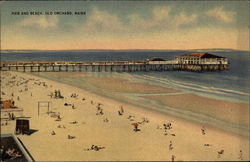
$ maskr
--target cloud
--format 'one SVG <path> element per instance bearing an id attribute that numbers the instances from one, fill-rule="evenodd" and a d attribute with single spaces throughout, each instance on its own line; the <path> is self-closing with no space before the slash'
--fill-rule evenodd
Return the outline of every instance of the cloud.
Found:
<path id="1" fill-rule="evenodd" d="M 167 6 L 157 6 L 152 9 L 153 20 L 158 21 L 162 21 L 168 19 L 169 15 L 170 10 L 171 12 L 171 7 Z"/>
<path id="2" fill-rule="evenodd" d="M 136 28 L 142 30 L 143 30 L 155 27 L 156 26 L 158 26 L 158 23 L 154 22 L 153 24 L 152 20 L 150 21 L 147 20 L 142 18 L 141 17 L 139 14 L 134 13 L 134 14 L 129 15 L 128 18 L 129 21 L 128 24 L 130 27 L 131 28 Z"/>
<path id="3" fill-rule="evenodd" d="M 179 28 L 179 27 L 191 24 L 196 23 L 198 15 L 194 14 L 188 14 L 184 12 L 177 14 L 170 15 L 171 10 L 171 6 L 155 6 L 149 11 L 150 13 L 148 17 L 143 17 L 137 13 L 132 13 L 128 15 L 122 19 L 113 13 L 106 12 L 95 7 L 92 11 L 88 16 L 86 21 L 81 28 L 82 31 L 90 33 L 95 33 L 116 32 L 120 33 L 135 32 L 154 31 Z"/>
<path id="4" fill-rule="evenodd" d="M 235 21 L 235 17 L 236 13 L 234 12 L 229 11 L 225 11 L 225 9 L 221 6 L 222 7 L 217 7 L 213 9 L 207 11 L 206 14 L 207 15 L 216 19 L 222 22 L 227 23 L 231 23 Z"/>
<path id="5" fill-rule="evenodd" d="M 115 15 L 113 15 L 105 11 L 102 11 L 95 7 L 92 11 L 90 15 L 88 17 L 87 21 L 84 26 L 83 30 L 86 31 L 91 32 L 112 31 L 124 31 L 125 29 L 124 25 L 120 19 Z"/>
<path id="6" fill-rule="evenodd" d="M 187 13 L 183 12 L 174 15 L 174 14 L 171 15 L 170 13 L 172 9 L 171 7 L 167 6 L 155 6 L 151 11 L 151 16 L 148 18 L 143 18 L 141 17 L 137 14 L 133 14 L 129 15 L 130 25 L 133 26 L 133 25 L 137 27 L 140 26 L 141 29 L 175 29 L 180 27 L 183 26 L 191 24 L 196 23 L 198 16 L 199 15 L 194 14 L 188 15 Z"/>
<path id="7" fill-rule="evenodd" d="M 197 17 L 198 17 L 196 14 L 188 15 L 186 13 L 182 12 L 180 13 L 174 17 L 174 22 L 172 23 L 176 26 L 182 26 L 195 23 L 197 21 Z"/>
<path id="8" fill-rule="evenodd" d="M 41 29 L 45 29 L 56 28 L 58 24 L 58 17 L 54 15 L 40 15 L 38 16 L 30 16 L 22 20 L 19 24 L 20 25 L 24 27 L 33 27 Z"/>

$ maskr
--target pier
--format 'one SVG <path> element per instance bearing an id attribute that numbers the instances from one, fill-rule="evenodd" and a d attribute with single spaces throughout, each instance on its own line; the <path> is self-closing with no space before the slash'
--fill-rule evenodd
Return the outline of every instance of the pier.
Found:
<path id="1" fill-rule="evenodd" d="M 22 61 L 24 62 L 18 61 L 19 62 L 12 61 L 8 61 L 1 62 L 0 69 L 2 71 L 11 71 L 34 72 L 90 72 L 125 72 L 148 71 L 171 71 L 175 70 L 186 71 L 220 71 L 228 69 L 228 64 L 186 64 L 180 63 L 175 60 L 170 61 L 135 61 L 103 62 L 76 62 L 54 61 Z"/>
<path id="2" fill-rule="evenodd" d="M 1 62 L 0 67 L 0 71 L 10 71 L 37 72 L 65 72 L 69 71 L 78 72 L 124 72 L 147 71 L 170 71 L 174 70 L 187 71 L 217 71 L 228 70 L 229 64 L 227 58 L 207 53 L 192 53 L 183 55 L 175 56 L 175 59 L 171 60 L 166 60 L 159 58 L 153 58 L 142 61 L 103 61 L 89 62 L 67 61 L 7 61 Z"/>

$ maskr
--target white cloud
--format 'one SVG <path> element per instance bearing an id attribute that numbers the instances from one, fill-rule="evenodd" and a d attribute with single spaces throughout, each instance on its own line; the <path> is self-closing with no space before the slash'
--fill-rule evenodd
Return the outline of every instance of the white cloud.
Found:
<path id="1" fill-rule="evenodd" d="M 143 17 L 137 13 L 133 13 L 129 15 L 122 21 L 119 17 L 112 13 L 107 12 L 99 9 L 100 8 L 93 8 L 92 12 L 88 16 L 84 25 L 79 29 L 87 33 L 114 32 L 129 32 L 152 31 L 158 31 L 168 29 L 175 29 L 185 25 L 196 23 L 198 15 L 194 14 L 188 14 L 184 12 L 179 13 L 171 15 L 171 6 L 157 6 L 152 8 L 148 17 Z"/>
<path id="2" fill-rule="evenodd" d="M 151 21 L 153 20 L 148 20 L 141 18 L 141 16 L 137 14 L 132 14 L 128 16 L 129 21 L 128 26 L 129 24 L 130 28 L 135 28 L 139 29 L 143 30 L 141 29 L 146 29 L 154 27 L 158 25 L 158 23 L 156 22 Z"/>
<path id="3" fill-rule="evenodd" d="M 195 23 L 196 23 L 198 16 L 199 15 L 193 14 L 189 15 L 184 12 L 182 12 L 176 15 L 170 15 L 171 7 L 167 6 L 156 6 L 158 7 L 154 7 L 151 12 L 151 17 L 146 19 L 141 17 L 137 14 L 133 14 L 129 16 L 130 24 L 132 26 L 141 26 L 139 27 L 143 29 L 158 28 L 166 28 L 170 29 L 177 28 L 181 26 L 190 24 Z"/>
<path id="4" fill-rule="evenodd" d="M 88 17 L 86 24 L 84 26 L 83 30 L 86 31 L 94 31 L 92 32 L 101 31 L 121 31 L 125 30 L 125 28 L 121 20 L 116 16 L 104 11 L 99 10 L 98 8 L 94 8 L 92 12 Z"/>
<path id="5" fill-rule="evenodd" d="M 176 26 L 179 26 L 191 24 L 196 22 L 197 21 L 197 17 L 198 17 L 196 14 L 188 15 L 186 13 L 182 12 L 180 13 L 174 17 L 174 22 L 172 23 Z"/>
<path id="6" fill-rule="evenodd" d="M 207 15 L 211 17 L 216 18 L 216 19 L 225 23 L 231 23 L 235 21 L 235 17 L 236 13 L 234 12 L 228 11 L 224 11 L 226 10 L 222 7 L 217 7 L 213 9 L 207 11 L 206 14 Z"/>
<path id="7" fill-rule="evenodd" d="M 20 25 L 26 27 L 35 27 L 41 29 L 43 29 L 56 28 L 58 24 L 58 17 L 54 15 L 40 15 L 38 16 L 30 16 L 22 20 L 19 24 Z"/>
<path id="8" fill-rule="evenodd" d="M 153 19 L 156 21 L 160 21 L 168 19 L 169 13 L 171 11 L 171 7 L 167 6 L 157 6 L 152 9 Z"/>

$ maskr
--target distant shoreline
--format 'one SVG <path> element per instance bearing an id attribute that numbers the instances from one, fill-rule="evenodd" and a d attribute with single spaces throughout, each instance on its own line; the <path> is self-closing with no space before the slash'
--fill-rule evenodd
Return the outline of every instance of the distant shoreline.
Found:
<path id="1" fill-rule="evenodd" d="M 237 49 L 220 48 L 212 48 L 210 49 L 60 49 L 56 50 L 50 49 L 19 49 L 1 49 L 1 51 L 247 51 L 249 50 Z"/>

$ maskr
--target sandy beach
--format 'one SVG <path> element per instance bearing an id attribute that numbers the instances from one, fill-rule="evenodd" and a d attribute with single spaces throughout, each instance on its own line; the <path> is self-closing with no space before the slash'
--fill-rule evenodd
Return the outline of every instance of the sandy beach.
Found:
<path id="1" fill-rule="evenodd" d="M 196 111 L 202 113 L 216 117 L 226 121 L 229 121 L 233 123 L 241 124 L 245 125 L 249 127 L 249 104 L 241 103 L 235 103 L 227 101 L 223 101 L 214 99 L 210 99 L 196 95 L 192 94 L 182 94 L 178 95 L 158 96 L 157 97 L 153 96 L 145 97 L 146 98 L 153 98 L 153 99 L 158 101 L 163 104 L 163 103 L 173 107 L 177 107 L 181 109 L 187 109 L 192 111 Z M 177 102 L 181 100 L 182 102 Z"/>
<path id="2" fill-rule="evenodd" d="M 32 135 L 17 135 L 22 141 L 36 161 L 149 161 L 236 161 L 241 160 L 246 161 L 250 160 L 249 153 L 249 140 L 247 136 L 242 136 L 213 127 L 170 116 L 162 113 L 116 100 L 103 96 L 78 88 L 61 83 L 20 72 L 1 72 L 1 94 L 2 100 L 13 99 L 16 106 L 23 109 L 23 114 L 17 113 L 14 115 L 29 117 L 31 129 L 36 130 Z M 214 116 L 233 123 L 245 125 L 249 128 L 249 104 L 236 103 L 210 99 L 192 94 L 178 94 L 180 95 L 154 96 L 148 96 L 143 98 L 152 98 L 164 104 L 182 109 L 186 109 L 196 111 Z M 97 86 L 104 87 L 104 91 L 112 91 L 115 95 L 117 90 L 124 88 L 127 92 L 160 93 L 175 93 L 181 91 L 169 88 L 160 88 L 156 86 L 134 83 L 130 84 L 121 79 L 116 79 L 104 78 L 98 81 L 92 78 L 86 78 L 84 81 Z M 14 133 L 15 125 L 15 121 L 13 120 L 6 125 L 1 125 L 1 134 Z M 38 115 L 38 101 L 46 101 L 50 102 L 50 113 L 47 113 L 47 108 L 40 109 L 40 114 Z M 63 98 L 56 98 L 50 95 L 55 93 L 58 89 Z M 6 121 L 7 114 L 1 112 L 1 124 Z M 135 131 L 134 123 L 137 123 L 139 130 Z M 98 146 L 99 150 L 93 149 L 93 145 Z M 58 116 L 62 119 L 57 120 Z M 217 153 L 224 150 L 221 154 Z M 171 122 L 171 126 L 167 125 Z"/>

